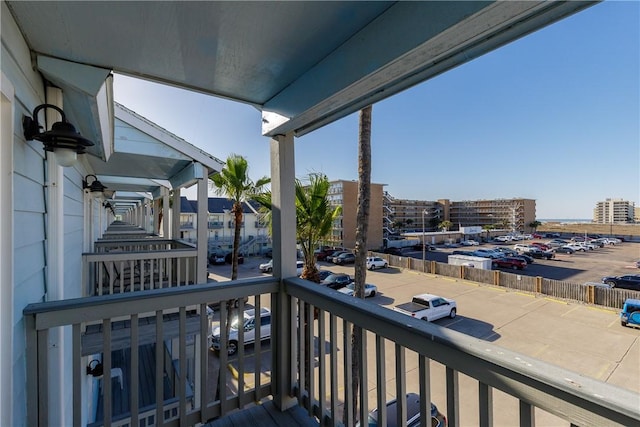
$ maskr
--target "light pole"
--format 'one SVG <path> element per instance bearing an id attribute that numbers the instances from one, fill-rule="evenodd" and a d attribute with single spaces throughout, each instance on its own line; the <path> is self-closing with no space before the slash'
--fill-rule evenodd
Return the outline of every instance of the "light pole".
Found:
<path id="1" fill-rule="evenodd" d="M 423 272 L 425 269 L 426 250 L 425 241 L 425 217 L 426 209 L 423 209 L 422 212 L 422 250 Z"/>

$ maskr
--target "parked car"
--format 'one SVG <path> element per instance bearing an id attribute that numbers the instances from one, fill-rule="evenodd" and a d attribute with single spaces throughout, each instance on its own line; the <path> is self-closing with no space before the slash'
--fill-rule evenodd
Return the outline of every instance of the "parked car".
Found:
<path id="1" fill-rule="evenodd" d="M 609 276 L 602 278 L 602 282 L 616 288 L 623 289 L 635 290 L 640 291 L 640 274 L 636 274 L 632 275 L 614 276 Z"/>
<path id="2" fill-rule="evenodd" d="M 335 262 L 334 259 L 344 253 L 346 253 L 349 251 L 342 250 L 338 250 L 333 252 L 332 253 L 332 254 L 328 256 L 327 255 L 326 261 L 334 263 Z"/>
<path id="3" fill-rule="evenodd" d="M 502 242 L 510 242 L 513 240 L 511 236 L 498 236 L 494 238 L 495 241 Z"/>
<path id="4" fill-rule="evenodd" d="M 526 253 L 532 250 L 536 250 L 537 248 L 536 246 L 528 244 L 515 244 L 513 248 L 513 249 L 517 251 L 517 252 Z"/>
<path id="5" fill-rule="evenodd" d="M 537 242 L 532 242 L 531 245 L 535 246 L 544 251 L 552 249 L 551 247 L 543 243 Z"/>
<path id="6" fill-rule="evenodd" d="M 575 250 L 571 247 L 564 245 L 563 246 L 557 247 L 553 249 L 556 253 L 560 253 L 571 254 L 575 253 Z"/>
<path id="7" fill-rule="evenodd" d="M 492 260 L 492 268 L 506 268 L 522 270 L 522 269 L 526 268 L 527 264 L 523 259 L 512 257 L 505 257 L 501 258 Z"/>
<path id="8" fill-rule="evenodd" d="M 489 258 L 494 259 L 504 257 L 504 254 L 496 250 L 484 248 L 480 248 L 473 252 L 474 256 Z"/>
<path id="9" fill-rule="evenodd" d="M 372 284 L 365 284 L 364 294 L 365 298 L 368 297 L 374 297 L 377 293 L 377 287 Z M 338 290 L 340 292 L 348 295 L 353 296 L 355 292 L 355 283 L 351 282 L 346 286 Z"/>
<path id="10" fill-rule="evenodd" d="M 497 251 L 505 255 L 506 256 L 513 256 L 518 255 L 518 252 L 511 248 L 504 246 L 496 246 L 498 247 L 494 247 L 493 250 Z"/>
<path id="11" fill-rule="evenodd" d="M 346 286 L 353 281 L 351 277 L 347 274 L 338 273 L 336 274 L 332 274 L 330 275 L 320 282 L 321 285 L 326 286 L 333 289 L 339 289 Z"/>
<path id="12" fill-rule="evenodd" d="M 208 258 L 209 264 L 216 265 L 220 265 L 225 264 L 225 254 L 223 253 L 211 253 Z"/>
<path id="13" fill-rule="evenodd" d="M 379 257 L 368 257 L 366 260 L 366 265 L 367 269 L 372 270 L 380 268 L 387 268 L 389 263 L 385 260 Z"/>
<path id="14" fill-rule="evenodd" d="M 459 243 L 463 246 L 479 246 L 479 242 L 476 241 L 471 239 L 472 240 L 464 240 Z"/>
<path id="15" fill-rule="evenodd" d="M 321 281 L 325 280 L 328 276 L 334 274 L 334 273 L 328 270 L 320 270 L 318 273 L 320 281 Z"/>
<path id="16" fill-rule="evenodd" d="M 559 239 L 553 239 L 546 242 L 545 243 L 546 245 L 553 248 L 555 247 L 559 247 L 567 245 L 569 242 L 565 240 Z"/>
<path id="17" fill-rule="evenodd" d="M 232 262 L 232 252 L 230 252 L 225 255 L 225 262 L 229 264 L 233 263 Z M 238 256 L 238 264 L 243 264 L 244 262 L 244 255 L 241 253 L 239 253 Z"/>
<path id="18" fill-rule="evenodd" d="M 333 257 L 333 262 L 338 265 L 350 264 L 355 262 L 355 255 L 352 253 L 348 252 L 340 254 L 338 257 Z"/>
<path id="19" fill-rule="evenodd" d="M 461 250 L 454 250 L 453 252 L 452 250 L 452 255 L 459 255 L 472 256 L 476 256 L 475 251 Z"/>
<path id="20" fill-rule="evenodd" d="M 621 325 L 625 327 L 628 325 L 636 325 L 640 326 L 640 299 L 626 299 L 623 305 L 622 311 L 620 313 L 620 317 Z"/>
<path id="21" fill-rule="evenodd" d="M 588 250 L 587 247 L 584 246 L 577 242 L 571 242 L 564 246 L 566 246 L 571 248 L 575 251 L 580 251 L 585 252 Z"/>
<path id="22" fill-rule="evenodd" d="M 531 250 L 525 254 L 527 255 L 534 258 L 543 259 L 551 259 L 555 258 L 555 254 L 556 253 L 551 250 L 547 250 L 545 251 L 541 249 L 537 249 L 535 250 Z"/>
<path id="23" fill-rule="evenodd" d="M 400 248 L 394 247 L 388 247 L 384 249 L 384 253 L 394 255 L 402 255 L 402 252 Z"/>
<path id="24" fill-rule="evenodd" d="M 532 238 L 537 239 L 541 239 L 543 238 L 543 234 L 539 233 L 533 233 L 532 236 Z"/>
<path id="25" fill-rule="evenodd" d="M 528 265 L 533 264 L 535 261 L 533 257 L 528 255 L 530 254 L 528 253 L 519 253 L 519 254 L 511 256 L 510 257 L 523 260 Z"/>
<path id="26" fill-rule="evenodd" d="M 456 317 L 457 309 L 457 304 L 455 300 L 431 294 L 422 294 L 413 296 L 412 301 L 395 306 L 393 310 L 413 317 L 427 321 L 432 321 L 447 317 L 452 319 Z"/>
<path id="27" fill-rule="evenodd" d="M 547 238 L 559 238 L 560 236 L 560 234 L 558 233 L 545 233 L 544 237 Z"/>
<path id="28" fill-rule="evenodd" d="M 408 393 L 406 396 L 406 407 L 407 419 L 403 426 L 412 427 L 416 427 L 420 426 L 420 396 L 415 393 Z M 400 427 L 397 423 L 397 418 L 398 404 L 396 399 L 390 401 L 386 403 L 387 420 L 386 427 Z M 437 408 L 432 402 L 430 409 L 431 423 L 426 423 L 432 427 L 446 427 L 447 423 L 446 418 Z M 368 427 L 378 427 L 378 409 L 375 409 L 369 413 L 367 423 Z"/>
<path id="29" fill-rule="evenodd" d="M 273 270 L 273 260 L 272 258 L 269 262 L 265 263 L 259 265 L 259 270 L 264 273 L 271 273 Z M 297 269 L 296 272 L 297 276 L 300 276 L 304 267 L 304 262 L 302 261 L 297 261 L 296 264 Z"/>
<path id="30" fill-rule="evenodd" d="M 249 309 L 244 311 L 242 321 L 237 316 L 232 320 L 227 345 L 227 353 L 231 355 L 235 354 L 240 344 L 245 345 L 254 343 L 256 339 L 256 330 L 255 332 L 256 322 L 255 309 Z M 268 308 L 263 307 L 260 311 L 260 339 L 265 340 L 270 339 L 271 331 L 271 314 Z M 209 338 L 210 346 L 216 350 L 221 350 L 221 328 L 219 326 L 214 328 Z M 239 335 L 238 331 L 241 326 L 243 329 L 243 342 L 239 343 Z"/>

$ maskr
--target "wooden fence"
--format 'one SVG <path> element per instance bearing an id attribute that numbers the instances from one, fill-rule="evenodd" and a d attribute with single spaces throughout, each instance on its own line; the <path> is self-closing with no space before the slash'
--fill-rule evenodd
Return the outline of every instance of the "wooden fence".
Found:
<path id="1" fill-rule="evenodd" d="M 612 308 L 620 309 L 627 298 L 640 298 L 640 292 L 636 291 L 611 288 L 597 284 L 580 284 L 550 279 L 494 270 L 487 270 L 465 266 L 453 265 L 418 259 L 371 252 L 369 256 L 378 256 L 388 261 L 389 266 L 396 267 L 433 274 L 464 279 L 480 283 L 503 287 L 520 291 L 544 295 Z"/>

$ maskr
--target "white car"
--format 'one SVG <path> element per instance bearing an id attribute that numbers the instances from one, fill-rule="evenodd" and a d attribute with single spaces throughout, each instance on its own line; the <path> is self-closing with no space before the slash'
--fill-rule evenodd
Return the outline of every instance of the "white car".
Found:
<path id="1" fill-rule="evenodd" d="M 495 241 L 504 242 L 509 242 L 513 240 L 511 236 L 498 236 L 494 238 Z"/>
<path id="2" fill-rule="evenodd" d="M 563 246 L 571 247 L 570 248 L 574 249 L 574 251 L 579 251 L 586 252 L 588 249 L 584 246 L 577 242 L 571 242 Z"/>
<path id="3" fill-rule="evenodd" d="M 269 262 L 261 264 L 259 266 L 260 271 L 264 273 L 271 273 L 273 270 L 273 259 L 269 261 Z M 297 261 L 296 264 L 297 268 L 296 272 L 297 276 L 301 276 L 304 265 L 304 261 Z"/>
<path id="4" fill-rule="evenodd" d="M 256 339 L 256 321 L 254 309 L 249 309 L 244 311 L 242 326 L 243 330 L 243 345 L 254 343 Z M 240 322 L 238 316 L 232 320 L 227 347 L 227 352 L 230 356 L 236 353 L 239 345 L 239 332 Z M 260 339 L 265 340 L 270 339 L 271 333 L 271 314 L 268 308 L 262 307 L 260 313 Z M 212 329 L 212 333 L 209 338 L 211 349 L 220 350 L 221 346 L 221 328 L 218 326 Z"/>
<path id="5" fill-rule="evenodd" d="M 365 284 L 364 295 L 366 297 L 373 297 L 375 296 L 377 292 L 377 288 L 375 285 L 371 284 Z M 355 283 L 352 282 L 345 287 L 342 288 L 337 291 L 348 295 L 353 296 L 355 292 Z"/>
<path id="6" fill-rule="evenodd" d="M 385 260 L 379 257 L 368 257 L 366 261 L 366 268 L 370 270 L 373 270 L 379 268 L 387 268 L 389 263 Z"/>
<path id="7" fill-rule="evenodd" d="M 539 249 L 539 248 L 533 245 L 525 244 L 515 244 L 513 248 L 515 250 L 518 252 L 525 253 Z"/>
<path id="8" fill-rule="evenodd" d="M 464 240 L 459 243 L 464 246 L 479 246 L 479 242 L 478 242 L 474 240 Z"/>

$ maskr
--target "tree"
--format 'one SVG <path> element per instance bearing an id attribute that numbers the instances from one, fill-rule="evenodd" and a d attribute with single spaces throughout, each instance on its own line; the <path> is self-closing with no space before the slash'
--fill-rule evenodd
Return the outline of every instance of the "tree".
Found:
<path id="1" fill-rule="evenodd" d="M 452 223 L 450 221 L 446 220 L 439 223 L 438 228 L 444 230 L 442 231 L 447 231 L 452 227 Z"/>
<path id="2" fill-rule="evenodd" d="M 243 221 L 243 204 L 258 194 L 263 191 L 263 187 L 269 183 L 270 179 L 267 177 L 260 178 L 255 184 L 249 177 L 248 172 L 248 161 L 243 157 L 236 154 L 231 154 L 227 159 L 225 165 L 221 171 L 210 176 L 216 194 L 224 196 L 233 201 L 233 205 L 231 211 L 234 217 L 234 237 L 232 255 L 232 273 L 231 280 L 236 280 L 238 273 L 238 253 L 240 242 L 242 219 Z"/>
<path id="3" fill-rule="evenodd" d="M 372 106 L 368 106 L 360 111 L 359 139 L 358 148 L 358 176 L 359 180 L 355 253 L 356 257 L 355 261 L 354 296 L 363 300 L 366 277 L 367 236 L 370 207 L 371 156 L 371 124 Z M 358 408 L 358 399 L 360 383 L 360 377 L 359 373 L 360 359 L 365 356 L 361 352 L 362 329 L 354 324 L 352 328 L 352 335 L 351 339 L 352 351 L 352 402 L 348 407 L 354 420 L 357 420 Z M 344 421 L 347 425 L 347 414 L 345 410 Z M 406 224 L 414 222 L 409 219 Z"/>
<path id="4" fill-rule="evenodd" d="M 295 190 L 296 198 L 296 229 L 298 241 L 302 249 L 304 260 L 304 266 L 301 278 L 315 282 L 319 282 L 319 278 L 314 251 L 321 240 L 327 237 L 331 231 L 333 222 L 341 212 L 341 208 L 337 206 L 331 206 L 328 197 L 330 185 L 328 178 L 323 174 L 313 173 L 308 176 L 308 184 L 296 180 Z"/>
<path id="5" fill-rule="evenodd" d="M 330 234 L 333 222 L 341 213 L 341 206 L 331 206 L 328 197 L 330 182 L 324 174 L 311 173 L 305 181 L 296 180 L 295 186 L 296 204 L 296 238 L 302 248 L 304 259 L 304 265 L 301 278 L 318 283 L 319 278 L 314 251 L 321 241 Z M 270 213 L 272 208 L 270 191 L 253 197 L 266 211 L 265 219 L 270 222 Z"/>
<path id="6" fill-rule="evenodd" d="M 528 224 L 529 227 L 533 229 L 534 233 L 537 229 L 537 227 L 539 227 L 542 223 L 540 221 L 534 220 Z"/>

